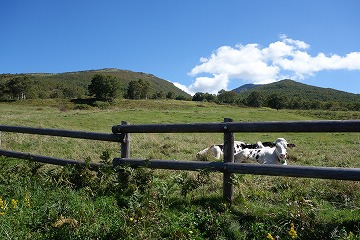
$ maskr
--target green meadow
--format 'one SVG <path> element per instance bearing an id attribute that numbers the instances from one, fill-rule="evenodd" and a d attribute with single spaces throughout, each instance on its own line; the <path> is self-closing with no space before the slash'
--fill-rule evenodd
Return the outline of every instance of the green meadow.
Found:
<path id="1" fill-rule="evenodd" d="M 360 182 L 235 174 L 233 181 L 235 186 L 235 202 L 231 205 L 222 202 L 222 174 L 203 171 L 196 172 L 123 168 L 114 170 L 104 169 L 92 171 L 86 167 L 61 167 L 8 158 L 0 157 L 0 239 L 7 239 L 277 239 L 360 239 Z M 265 108 L 247 108 L 203 102 L 164 100 L 119 100 L 112 104 L 99 103 L 95 106 L 63 100 L 28 100 L 0 104 L 0 124 L 111 133 L 111 127 L 123 121 L 133 124 L 221 122 L 226 118 L 231 118 L 235 121 L 272 121 L 360 119 L 360 112 L 342 111 L 323 111 L 277 110 Z M 257 141 L 273 141 L 280 136 L 297 146 L 288 152 L 289 165 L 301 165 L 360 168 L 360 133 L 235 133 L 235 140 L 253 143 Z M 1 132 L 1 148 L 82 161 L 110 163 L 112 158 L 119 156 L 119 144 L 87 140 Z M 196 153 L 212 144 L 223 143 L 223 133 L 198 133 L 152 134 L 131 134 L 131 157 L 144 159 L 185 160 L 194 160 Z"/>

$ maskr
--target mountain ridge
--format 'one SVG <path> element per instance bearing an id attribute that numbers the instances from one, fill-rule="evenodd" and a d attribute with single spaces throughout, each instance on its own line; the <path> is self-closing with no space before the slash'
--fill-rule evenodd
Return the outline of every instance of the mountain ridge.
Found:
<path id="1" fill-rule="evenodd" d="M 120 82 L 121 88 L 125 91 L 130 81 L 137 81 L 140 79 L 150 82 L 150 94 L 155 94 L 159 92 L 166 94 L 169 92 L 173 92 L 177 96 L 181 96 L 185 98 L 191 98 L 189 94 L 175 86 L 172 82 L 155 76 L 155 75 L 142 72 L 138 72 L 127 70 L 123 70 L 115 68 L 104 68 L 100 69 L 96 69 L 58 73 L 26 73 L 10 74 L 8 73 L 0 74 L 0 85 L 14 78 L 21 77 L 25 77 L 29 79 L 38 86 L 39 90 L 38 95 L 41 94 L 41 98 L 47 98 L 53 96 L 55 97 L 63 93 L 55 93 L 63 91 L 66 88 L 79 88 L 82 95 L 86 96 L 87 87 L 91 82 L 92 79 L 95 74 L 101 74 L 115 77 Z"/>
<path id="2" fill-rule="evenodd" d="M 288 98 L 296 98 L 305 99 L 311 101 L 322 101 L 326 102 L 331 101 L 347 102 L 360 101 L 360 94 L 356 94 L 334 89 L 330 88 L 325 88 L 319 87 L 297 82 L 293 80 L 289 79 L 284 79 L 274 83 L 258 85 L 254 84 L 246 84 L 232 90 L 237 93 L 242 97 L 246 97 L 255 91 L 260 93 L 264 96 L 268 96 L 272 94 L 278 94 Z"/>
<path id="3" fill-rule="evenodd" d="M 230 91 L 233 91 L 237 93 L 240 93 L 245 91 L 250 90 L 255 87 L 260 85 L 258 84 L 245 84 L 241 86 Z"/>

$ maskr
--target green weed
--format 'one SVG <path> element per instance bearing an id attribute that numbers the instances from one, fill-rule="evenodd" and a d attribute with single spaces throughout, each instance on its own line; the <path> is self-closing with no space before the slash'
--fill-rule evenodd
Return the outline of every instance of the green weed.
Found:
<path id="1" fill-rule="evenodd" d="M 193 172 L 122 167 L 114 169 L 109 168 L 91 169 L 87 166 L 79 167 L 70 166 L 60 167 L 26 161 L 0 157 L 0 238 L 9 239 L 277 239 L 360 239 L 360 186 L 358 182 L 248 175 L 234 175 L 232 180 L 235 185 L 235 201 L 231 206 L 222 202 L 222 174 L 203 171 Z M 82 130 L 87 131 L 110 132 L 112 126 L 126 119 L 130 124 L 188 122 L 221 122 L 225 116 L 238 121 L 265 121 L 331 119 L 338 118 L 345 119 L 357 117 L 356 112 L 321 112 L 242 108 L 231 106 L 222 106 L 210 103 L 202 103 L 174 101 L 137 101 L 121 100 L 103 110 L 96 108 L 78 108 L 70 102 L 40 101 L 25 101 L 23 105 L 16 103 L 0 103 L 0 124 Z M 360 142 L 360 135 L 355 133 L 257 133 L 250 134 L 236 133 L 235 139 L 247 142 L 272 141 L 281 136 L 297 146 L 289 151 L 289 165 L 299 165 L 350 167 L 360 167 L 357 147 Z M 1 136 L 2 148 L 92 162 L 100 162 L 110 166 L 112 158 L 120 156 L 120 144 L 85 140 L 2 132 Z M 182 134 L 131 134 L 131 157 L 146 159 L 165 159 L 194 160 L 197 152 L 211 145 L 223 142 L 223 134 L 197 133 Z"/>

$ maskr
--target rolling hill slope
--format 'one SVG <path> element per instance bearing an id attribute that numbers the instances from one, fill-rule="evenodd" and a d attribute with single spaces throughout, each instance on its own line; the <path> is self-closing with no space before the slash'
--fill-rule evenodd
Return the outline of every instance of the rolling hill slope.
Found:
<path id="1" fill-rule="evenodd" d="M 340 102 L 360 102 L 360 94 L 354 94 L 333 89 L 317 87 L 301 83 L 288 79 L 277 82 L 261 85 L 248 84 L 232 90 L 240 95 L 240 96 L 245 97 L 249 96 L 251 93 L 255 91 L 266 97 L 273 94 L 277 94 L 289 99 L 297 98 L 309 101 L 316 101 L 327 102 L 331 101 Z"/>
<path id="2" fill-rule="evenodd" d="M 150 82 L 150 95 L 160 91 L 164 93 L 174 92 L 176 96 L 182 96 L 186 98 L 190 98 L 190 95 L 175 86 L 175 85 L 168 81 L 157 77 L 151 74 L 111 68 L 105 68 L 105 69 L 82 71 L 61 73 L 54 74 L 46 73 L 13 74 L 0 74 L 0 83 L 16 77 L 26 77 L 37 84 L 38 91 L 43 91 L 46 98 L 58 90 L 62 90 L 65 88 L 79 88 L 83 94 L 86 94 L 88 86 L 91 82 L 92 77 L 96 74 L 108 75 L 116 77 L 119 81 L 122 89 L 125 91 L 130 81 L 142 79 L 142 80 Z"/>

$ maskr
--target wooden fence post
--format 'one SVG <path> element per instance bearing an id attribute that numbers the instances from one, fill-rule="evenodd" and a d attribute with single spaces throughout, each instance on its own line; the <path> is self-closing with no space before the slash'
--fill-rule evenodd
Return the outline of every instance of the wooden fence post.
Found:
<path id="1" fill-rule="evenodd" d="M 123 138 L 121 142 L 121 158 L 129 158 L 130 156 L 130 134 L 128 133 L 123 133 Z M 127 125 L 129 124 L 125 121 L 123 121 L 122 120 L 121 125 Z"/>
<path id="2" fill-rule="evenodd" d="M 232 132 L 228 132 L 228 129 L 226 125 L 224 127 L 225 132 L 224 133 L 224 163 L 228 162 L 233 163 L 234 161 L 234 133 Z M 226 172 L 226 168 L 223 174 L 223 195 L 224 201 L 232 203 L 234 199 L 234 190 L 232 182 L 232 175 L 234 175 L 230 172 Z M 224 120 L 225 124 L 227 122 L 233 122 L 233 120 L 229 118 L 225 118 Z"/>

